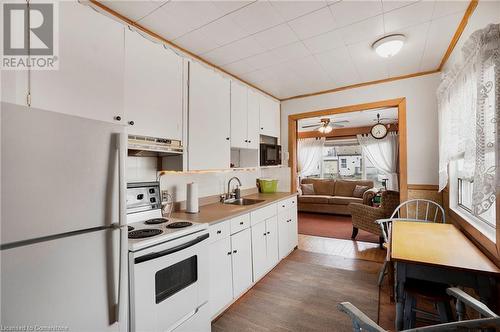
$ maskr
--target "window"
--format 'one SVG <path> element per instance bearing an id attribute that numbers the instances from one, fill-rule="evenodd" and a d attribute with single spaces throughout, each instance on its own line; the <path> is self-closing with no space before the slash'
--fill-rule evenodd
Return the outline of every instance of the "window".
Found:
<path id="1" fill-rule="evenodd" d="M 347 167 L 347 159 L 345 158 L 341 158 L 341 167 L 342 169 L 346 169 Z"/>

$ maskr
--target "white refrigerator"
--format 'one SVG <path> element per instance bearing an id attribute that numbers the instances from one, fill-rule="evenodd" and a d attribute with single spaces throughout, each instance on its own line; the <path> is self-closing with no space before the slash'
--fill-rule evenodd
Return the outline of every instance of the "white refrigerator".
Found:
<path id="1" fill-rule="evenodd" d="M 124 126 L 40 110 L 1 102 L 1 245 L 0 249 L 1 269 L 1 311 L 0 324 L 3 328 L 21 326 L 36 328 L 42 326 L 58 330 L 81 331 L 127 331 L 128 302 L 126 204 L 125 164 L 127 149 Z"/>

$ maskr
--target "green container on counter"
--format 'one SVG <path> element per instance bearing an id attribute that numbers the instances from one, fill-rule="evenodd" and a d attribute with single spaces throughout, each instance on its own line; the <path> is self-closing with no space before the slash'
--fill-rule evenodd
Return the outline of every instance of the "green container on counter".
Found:
<path id="1" fill-rule="evenodd" d="M 257 179 L 257 184 L 261 193 L 275 193 L 277 190 L 278 180 L 274 179 Z"/>

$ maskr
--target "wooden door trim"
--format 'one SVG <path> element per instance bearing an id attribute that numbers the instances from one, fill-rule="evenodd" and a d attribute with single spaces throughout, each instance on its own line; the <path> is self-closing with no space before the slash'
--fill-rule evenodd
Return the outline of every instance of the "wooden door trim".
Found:
<path id="1" fill-rule="evenodd" d="M 298 135 L 297 128 L 298 120 L 307 118 L 354 112 L 372 109 L 390 107 L 398 107 L 399 147 L 399 164 L 400 172 L 399 176 L 400 188 L 400 197 L 401 201 L 407 200 L 408 196 L 407 163 L 407 134 L 406 111 L 406 97 L 399 98 L 379 101 L 339 107 L 307 112 L 294 114 L 288 116 L 288 140 L 289 166 L 291 170 L 291 191 L 296 191 L 297 183 L 297 139 Z"/>

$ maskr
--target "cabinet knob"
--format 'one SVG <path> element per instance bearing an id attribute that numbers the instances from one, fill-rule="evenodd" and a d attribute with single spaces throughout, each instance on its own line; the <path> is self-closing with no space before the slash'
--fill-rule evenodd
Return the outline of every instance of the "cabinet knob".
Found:
<path id="1" fill-rule="evenodd" d="M 267 232 L 268 236 L 270 233 L 271 232 Z"/>
<path id="2" fill-rule="evenodd" d="M 248 140 L 243 140 L 246 142 L 248 142 Z"/>
<path id="3" fill-rule="evenodd" d="M 237 253 L 237 250 L 233 250 L 233 253 Z"/>
<path id="4" fill-rule="evenodd" d="M 132 126 L 133 126 L 135 122 L 133 121 L 129 121 L 128 124 Z"/>
<path id="5" fill-rule="evenodd" d="M 266 236 L 266 233 L 262 234 L 265 236 Z"/>
<path id="6" fill-rule="evenodd" d="M 286 205 L 282 205 L 283 209 L 285 206 Z"/>
<path id="7" fill-rule="evenodd" d="M 243 222 L 238 223 L 241 225 L 242 225 L 245 223 Z"/>
<path id="8" fill-rule="evenodd" d="M 115 119 L 117 121 L 121 121 L 121 116 L 115 116 L 114 120 Z"/>
<path id="9" fill-rule="evenodd" d="M 265 128 L 262 127 L 259 129 L 263 130 Z"/>
<path id="10" fill-rule="evenodd" d="M 221 230 L 217 230 L 217 234 L 221 234 Z"/>
<path id="11" fill-rule="evenodd" d="M 251 140 L 248 140 L 248 143 L 251 143 Z"/>
<path id="12" fill-rule="evenodd" d="M 230 250 L 227 254 L 227 255 L 231 255 L 231 251 Z"/>

